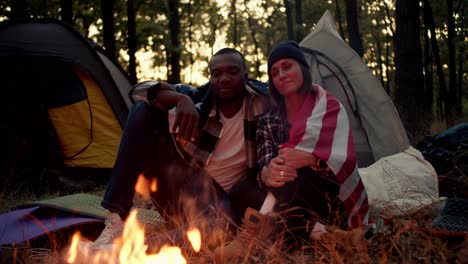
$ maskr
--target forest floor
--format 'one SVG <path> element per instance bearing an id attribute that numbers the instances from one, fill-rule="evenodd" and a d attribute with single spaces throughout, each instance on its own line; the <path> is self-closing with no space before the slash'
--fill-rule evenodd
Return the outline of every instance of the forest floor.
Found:
<path id="1" fill-rule="evenodd" d="M 432 206 L 427 206 L 420 210 L 411 214 L 384 220 L 377 217 L 377 231 L 364 237 L 362 232 L 344 232 L 340 230 L 331 231 L 318 241 L 311 240 L 293 244 L 285 242 L 284 237 L 277 238 L 271 246 L 258 248 L 254 251 L 248 252 L 241 258 L 229 261 L 229 263 L 468 263 L 468 234 L 455 236 L 437 232 L 431 227 L 431 222 L 440 212 L 440 204 Z M 51 198 L 64 194 L 59 192 L 46 192 L 39 196 L 32 192 L 14 191 L 0 192 L 0 213 L 6 212 L 13 206 L 23 203 Z M 200 253 L 185 255 L 189 263 L 218 263 L 213 261 L 211 250 L 207 245 L 203 245 Z M 103 195 L 106 185 L 97 185 L 79 190 L 99 196 Z M 64 263 L 64 254 L 56 255 L 55 263 Z M 145 206 L 144 202 L 139 205 Z"/>
<path id="2" fill-rule="evenodd" d="M 282 234 L 271 244 L 259 247 L 236 260 L 231 260 L 227 263 L 361 263 L 468 263 L 468 233 L 448 233 L 435 230 L 432 225 L 433 220 L 440 215 L 442 207 L 440 202 L 424 207 L 417 211 L 389 219 L 376 214 L 373 218 L 377 226 L 375 231 L 364 236 L 362 232 L 344 232 L 338 229 L 331 230 L 319 240 L 297 240 L 298 243 L 288 243 L 285 238 L 286 233 Z M 102 177 L 98 180 L 83 179 L 82 175 L 73 179 L 50 180 L 57 172 L 46 172 L 42 171 L 39 178 L 33 178 L 21 177 L 23 184 L 6 180 L 3 181 L 3 188 L 0 188 L 0 214 L 7 212 L 13 207 L 28 202 L 48 199 L 69 194 L 83 192 L 103 197 L 108 176 Z M 441 196 L 468 198 L 468 155 L 465 154 L 462 160 L 457 163 L 453 159 L 453 164 L 459 164 L 448 174 L 455 180 L 448 185 L 438 185 Z M 183 251 L 188 263 L 220 263 L 213 260 L 212 248 L 206 242 L 199 253 Z M 57 241 L 47 242 L 55 245 L 56 252 L 52 255 L 52 263 L 65 263 L 64 250 L 71 242 L 71 234 L 62 236 L 54 236 Z M 138 207 L 148 208 L 148 202 L 137 198 L 133 203 Z M 0 263 L 2 263 L 2 251 L 0 246 Z M 179 245 L 183 248 L 189 248 L 189 245 Z"/>

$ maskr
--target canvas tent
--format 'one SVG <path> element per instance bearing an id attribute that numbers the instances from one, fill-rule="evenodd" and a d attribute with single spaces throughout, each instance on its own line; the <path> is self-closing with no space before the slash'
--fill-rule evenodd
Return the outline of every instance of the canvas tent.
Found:
<path id="1" fill-rule="evenodd" d="M 130 102 L 127 95 L 132 86 L 127 75 L 120 66 L 107 57 L 102 49 L 71 27 L 57 20 L 49 19 L 29 19 L 18 21 L 5 21 L 0 24 L 0 87 L 2 95 L 0 106 L 0 131 L 1 149 L 0 164 L 1 174 L 13 175 L 20 168 L 46 168 L 62 166 L 76 168 L 113 168 L 123 127 L 127 118 Z"/>
<path id="2" fill-rule="evenodd" d="M 381 158 L 405 151 L 409 146 L 409 141 L 405 130 L 391 100 L 377 79 L 359 56 L 346 43 L 339 35 L 336 30 L 330 14 L 328 10 L 319 21 L 315 29 L 299 43 L 303 50 L 309 63 L 313 82 L 319 84 L 339 99 L 346 109 L 351 123 L 359 167 L 366 167 Z"/>

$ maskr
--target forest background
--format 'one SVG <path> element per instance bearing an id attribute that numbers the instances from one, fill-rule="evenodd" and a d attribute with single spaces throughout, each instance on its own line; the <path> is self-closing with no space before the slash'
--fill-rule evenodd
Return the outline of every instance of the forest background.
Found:
<path id="1" fill-rule="evenodd" d="M 208 60 L 218 49 L 225 46 L 236 48 L 245 54 L 249 67 L 249 77 L 267 81 L 266 60 L 274 44 L 281 40 L 290 39 L 300 41 L 313 29 L 323 13 L 327 10 L 331 11 L 335 19 L 337 30 L 345 41 L 360 55 L 393 100 L 412 143 L 417 143 L 426 135 L 432 135 L 456 124 L 467 121 L 468 104 L 466 52 L 467 35 L 466 26 L 466 0 L 421 0 L 417 1 L 399 0 L 222 0 L 129 0 L 125 1 L 107 0 L 0 0 L 0 20 L 15 19 L 29 17 L 51 17 L 60 19 L 74 27 L 83 34 L 104 47 L 107 53 L 124 67 L 134 82 L 150 79 L 179 83 L 198 85 L 208 81 Z"/>

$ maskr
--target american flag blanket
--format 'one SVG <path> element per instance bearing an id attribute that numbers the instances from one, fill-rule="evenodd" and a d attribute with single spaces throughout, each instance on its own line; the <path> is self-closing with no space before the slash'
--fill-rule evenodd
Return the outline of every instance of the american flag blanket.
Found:
<path id="1" fill-rule="evenodd" d="M 314 94 L 308 93 L 304 102 L 299 111 L 296 115 L 289 131 L 289 141 L 282 145 L 282 148 L 293 148 L 311 153 L 321 160 L 326 162 L 331 170 L 335 175 L 340 185 L 339 198 L 344 204 L 348 213 L 348 226 L 354 228 L 368 224 L 369 211 L 367 195 L 362 181 L 358 172 L 357 161 L 353 140 L 351 127 L 345 109 L 336 98 L 318 85 L 313 85 Z"/>

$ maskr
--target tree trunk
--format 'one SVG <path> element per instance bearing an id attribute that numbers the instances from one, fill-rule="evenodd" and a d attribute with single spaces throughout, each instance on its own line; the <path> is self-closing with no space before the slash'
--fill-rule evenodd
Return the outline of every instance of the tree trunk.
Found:
<path id="1" fill-rule="evenodd" d="M 285 0 L 282 2 L 284 2 L 286 17 L 287 25 L 288 39 L 293 40 L 294 40 L 294 36 L 293 21 L 291 9 L 290 0 Z"/>
<path id="2" fill-rule="evenodd" d="M 459 63 L 458 70 L 458 78 L 457 85 L 458 83 L 457 96 L 456 111 L 459 115 L 463 115 L 463 85 L 463 76 L 464 70 L 463 72 L 464 56 L 464 46 L 466 46 L 462 44 L 459 48 L 458 63 Z M 459 13 L 461 17 L 461 24 L 460 29 L 464 29 L 464 6 L 463 4 Z"/>
<path id="3" fill-rule="evenodd" d="M 61 6 L 60 15 L 62 21 L 68 24 L 73 26 L 73 0 L 61 0 L 60 2 Z"/>
<path id="4" fill-rule="evenodd" d="M 335 0 L 336 14 L 337 22 L 339 27 L 340 35 L 344 40 L 346 39 L 345 32 L 343 26 L 343 21 L 341 15 L 341 9 L 339 3 L 340 0 Z"/>
<path id="5" fill-rule="evenodd" d="M 27 0 L 11 0 L 11 6 L 10 19 L 23 19 L 29 17 L 28 10 Z"/>
<path id="6" fill-rule="evenodd" d="M 254 45 L 255 57 L 255 76 L 260 76 L 260 70 L 261 62 L 259 58 L 259 54 L 260 46 L 259 42 L 256 37 L 256 35 L 255 22 L 253 17 L 249 16 L 247 19 L 249 30 L 250 28 L 250 34 Z M 248 9 L 248 5 L 247 0 L 244 0 L 245 9 L 249 14 Z"/>
<path id="7" fill-rule="evenodd" d="M 391 63 L 390 54 L 390 47 L 389 42 L 390 44 L 391 38 L 390 36 L 387 32 L 386 37 L 386 44 L 387 42 L 385 49 L 385 60 L 386 64 L 385 73 L 387 77 L 387 80 L 384 87 L 385 91 L 390 95 L 390 87 L 391 83 L 390 72 L 390 67 Z"/>
<path id="8" fill-rule="evenodd" d="M 191 48 L 193 48 L 192 44 L 194 40 L 193 39 L 193 35 L 192 31 L 193 21 L 192 4 L 192 0 L 189 0 L 187 4 L 187 10 L 188 8 L 187 14 L 189 18 L 188 21 L 188 45 L 190 50 L 194 50 Z M 189 52 L 188 57 L 189 55 L 189 65 L 190 69 L 189 74 L 189 82 L 191 85 L 193 81 L 192 78 L 193 71 L 194 57 L 192 52 Z"/>
<path id="9" fill-rule="evenodd" d="M 373 38 L 375 39 L 376 49 L 377 64 L 378 72 L 377 71 L 378 78 L 383 86 L 384 86 L 383 71 L 382 53 L 382 49 L 378 34 L 374 33 L 372 33 Z"/>
<path id="10" fill-rule="evenodd" d="M 132 82 L 135 83 L 137 82 L 136 67 L 136 59 L 135 55 L 137 46 L 136 39 L 136 29 L 135 12 L 135 8 L 133 0 L 127 0 L 127 24 L 128 36 L 127 40 L 128 46 L 129 64 L 128 69 L 129 76 Z"/>
<path id="11" fill-rule="evenodd" d="M 115 37 L 114 14 L 114 0 L 101 0 L 101 11 L 103 23 L 103 40 L 105 49 L 108 55 L 113 59 L 117 59 L 116 53 L 115 42 Z"/>
<path id="12" fill-rule="evenodd" d="M 396 0 L 396 10 L 395 14 L 396 20 L 396 29 L 394 39 L 395 62 L 396 70 L 395 81 L 396 79 L 395 103 L 403 123 L 405 126 L 412 145 L 420 141 L 424 135 L 428 133 L 431 120 L 427 120 L 427 107 L 424 100 L 425 96 L 424 91 L 424 87 L 421 58 L 420 31 L 419 1 Z"/>
<path id="13" fill-rule="evenodd" d="M 432 8 L 429 0 L 424 0 L 424 21 L 426 28 L 430 31 L 431 39 L 432 52 L 436 68 L 436 72 L 438 77 L 439 85 L 439 97 L 437 103 L 439 109 L 440 117 L 446 118 L 448 112 L 450 112 L 449 109 L 447 97 L 447 90 L 446 83 L 441 61 L 438 43 L 436 37 L 435 26 L 432 12 Z"/>
<path id="14" fill-rule="evenodd" d="M 296 17 L 295 15 L 296 25 L 296 41 L 298 42 L 302 41 L 302 40 L 304 36 L 303 19 L 302 18 L 302 0 L 296 0 L 295 3 L 295 11 Z"/>
<path id="15" fill-rule="evenodd" d="M 426 94 L 426 105 L 431 106 L 433 105 L 433 73 L 432 56 L 432 52 L 430 40 L 430 31 L 427 25 L 426 21 L 426 17 L 427 13 L 424 12 L 424 54 L 424 79 Z M 430 119 L 433 119 L 433 111 L 428 111 Z"/>
<path id="16" fill-rule="evenodd" d="M 236 4 L 236 0 L 232 0 L 231 5 L 231 15 L 233 19 L 232 30 L 232 34 L 233 44 L 235 47 L 239 44 L 238 39 L 238 24 L 237 17 Z"/>
<path id="17" fill-rule="evenodd" d="M 356 0 L 345 0 L 346 12 L 347 25 L 349 37 L 350 44 L 351 48 L 353 48 L 360 57 L 362 57 L 364 53 L 361 36 L 360 33 L 359 29 L 358 16 L 358 12 Z"/>
<path id="18" fill-rule="evenodd" d="M 180 73 L 181 69 L 180 64 L 181 49 L 180 36 L 181 27 L 180 25 L 179 4 L 179 0 L 168 0 L 169 24 L 170 40 L 170 44 L 168 52 L 169 57 L 170 69 L 168 77 L 168 83 L 181 83 Z"/>
<path id="19" fill-rule="evenodd" d="M 381 32 L 381 28 L 380 24 L 379 19 L 376 19 L 376 33 L 373 32 L 372 35 L 374 39 L 376 46 L 376 52 L 378 71 L 378 76 L 381 82 L 382 86 L 384 86 L 383 71 L 382 51 L 382 47 L 381 43 L 380 36 L 379 32 Z"/>
<path id="20" fill-rule="evenodd" d="M 447 28 L 448 36 L 447 40 L 448 50 L 448 58 L 449 80 L 449 105 L 451 114 L 448 116 L 447 123 L 448 126 L 452 126 L 454 121 L 457 117 L 456 116 L 455 109 L 457 90 L 457 86 L 456 61 L 455 57 L 456 55 L 454 42 L 455 28 L 454 21 L 453 4 L 453 0 L 447 0 Z"/>

